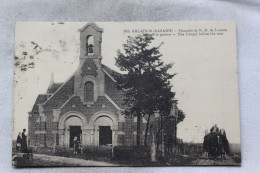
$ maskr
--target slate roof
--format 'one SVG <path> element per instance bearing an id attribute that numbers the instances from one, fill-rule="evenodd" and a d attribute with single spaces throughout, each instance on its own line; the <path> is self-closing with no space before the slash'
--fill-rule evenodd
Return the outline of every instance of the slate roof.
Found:
<path id="1" fill-rule="evenodd" d="M 121 74 L 113 70 L 107 66 L 103 64 L 101 64 L 101 67 L 105 70 L 112 76 L 116 75 L 120 75 Z"/>
<path id="2" fill-rule="evenodd" d="M 43 94 L 39 95 L 38 96 L 33 107 L 32 112 L 38 112 L 38 104 L 43 103 L 44 110 L 49 111 L 47 110 L 57 109 L 65 103 L 74 93 L 74 76 L 72 76 L 69 80 L 64 83 L 53 83 L 48 89 L 47 94 Z M 121 108 L 125 107 L 123 104 L 124 97 L 124 93 L 118 89 L 114 80 L 114 75 L 119 75 L 121 74 L 117 72 L 106 66 L 102 64 L 102 69 L 104 69 L 108 74 L 105 73 L 105 92 L 113 101 L 115 103 Z M 111 78 L 112 76 L 113 80 Z"/>
<path id="3" fill-rule="evenodd" d="M 56 92 L 46 101 L 44 105 L 43 104 L 44 109 L 51 110 L 56 109 L 63 105 L 74 93 L 74 76 L 70 78 L 68 80 L 58 88 Z"/>
<path id="4" fill-rule="evenodd" d="M 32 109 L 32 113 L 38 112 L 38 104 L 39 104 L 43 103 L 47 100 L 48 96 L 47 94 L 42 94 L 38 95 L 38 96 Z"/>
<path id="5" fill-rule="evenodd" d="M 110 74 L 110 76 L 109 77 L 106 73 L 105 76 L 105 93 L 117 104 L 120 108 L 124 108 L 125 106 L 123 105 L 124 99 L 125 98 L 124 93 L 117 88 L 116 83 L 110 78 L 113 77 L 115 76 L 113 75 L 119 75 L 121 74 L 117 72 L 102 64 L 102 68 L 105 69 L 106 72 Z M 111 86 L 112 84 L 112 88 Z"/>
<path id="6" fill-rule="evenodd" d="M 54 91 L 56 91 L 61 87 L 63 83 L 53 83 L 51 87 L 49 88 L 48 89 L 47 93 L 52 94 L 56 92 Z"/>

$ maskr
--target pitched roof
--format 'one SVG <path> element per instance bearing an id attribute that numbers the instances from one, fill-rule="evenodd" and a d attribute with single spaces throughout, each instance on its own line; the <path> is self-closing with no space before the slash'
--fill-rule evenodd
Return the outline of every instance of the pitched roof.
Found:
<path id="1" fill-rule="evenodd" d="M 101 67 L 106 70 L 106 71 L 112 75 L 114 74 L 118 74 L 118 75 L 121 73 L 114 71 L 116 70 L 113 70 L 107 66 L 103 64 L 101 64 Z"/>
<path id="2" fill-rule="evenodd" d="M 38 96 L 36 100 L 32 109 L 33 114 L 34 112 L 38 112 L 38 104 L 44 103 L 47 99 L 48 98 L 48 94 L 42 94 L 38 95 Z"/>
<path id="3" fill-rule="evenodd" d="M 125 96 L 123 92 L 124 91 L 119 90 L 116 85 L 116 82 L 114 78 L 115 75 L 119 75 L 121 74 L 117 72 L 102 64 L 102 68 L 108 73 L 105 73 L 105 92 L 119 107 L 123 109 L 125 106 L 123 104 Z"/>
<path id="4" fill-rule="evenodd" d="M 114 70 L 113 70 L 105 65 L 103 64 L 101 64 L 101 66 L 105 73 L 107 72 L 109 74 L 107 74 L 115 83 L 116 81 L 115 80 L 115 76 L 121 75 L 122 74 L 118 72 Z"/>
<path id="5" fill-rule="evenodd" d="M 44 103 L 43 108 L 49 110 L 56 109 L 58 108 L 68 100 L 74 93 L 74 76 L 73 76 L 68 79 L 70 80 L 68 80 L 58 88 L 52 96 Z"/>
<path id="6" fill-rule="evenodd" d="M 103 32 L 103 29 L 99 27 L 94 23 L 87 23 L 85 26 L 78 30 L 78 31 L 82 32 L 83 31 L 89 26 L 90 26 L 96 30 L 96 31 Z"/>
<path id="7" fill-rule="evenodd" d="M 48 89 L 47 93 L 52 94 L 56 91 L 61 87 L 63 83 L 53 83 Z"/>
<path id="8" fill-rule="evenodd" d="M 74 76 L 70 77 L 65 83 L 52 83 L 48 89 L 47 94 L 42 95 L 44 94 L 38 96 L 33 107 L 32 112 L 38 112 L 38 104 L 44 103 L 43 107 L 47 110 L 57 109 L 58 108 L 68 100 L 74 93 Z M 115 75 L 119 75 L 121 74 L 117 72 L 106 66 L 102 64 L 102 69 L 105 70 L 105 92 L 110 99 L 117 105 L 121 108 L 123 109 L 124 107 L 123 103 L 125 97 L 123 92 L 117 88 L 115 79 L 114 78 Z M 47 97 L 50 96 L 52 97 Z"/>

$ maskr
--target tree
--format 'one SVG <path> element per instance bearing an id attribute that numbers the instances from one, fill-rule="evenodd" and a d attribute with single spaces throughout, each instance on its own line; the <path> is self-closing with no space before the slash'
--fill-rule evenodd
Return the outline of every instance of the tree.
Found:
<path id="1" fill-rule="evenodd" d="M 172 64 L 164 64 L 161 59 L 162 55 L 159 51 L 159 49 L 162 43 L 156 47 L 151 46 L 151 44 L 154 39 L 151 34 L 144 34 L 133 37 L 129 36 L 125 44 L 123 44 L 123 53 L 119 50 L 117 51 L 116 64 L 124 73 L 121 75 L 116 75 L 115 77 L 117 81 L 118 86 L 125 94 L 124 104 L 127 106 L 123 113 L 128 116 L 133 115 L 137 117 L 137 146 L 141 145 L 140 144 L 140 139 L 142 119 L 143 116 L 147 116 L 147 122 L 145 138 L 145 146 L 147 143 L 147 133 L 149 126 L 150 116 L 158 111 L 162 114 L 169 115 L 172 105 L 174 101 L 173 99 L 175 94 L 171 90 L 172 87 L 169 80 L 173 78 L 175 74 L 170 74 L 167 72 L 172 66 Z"/>

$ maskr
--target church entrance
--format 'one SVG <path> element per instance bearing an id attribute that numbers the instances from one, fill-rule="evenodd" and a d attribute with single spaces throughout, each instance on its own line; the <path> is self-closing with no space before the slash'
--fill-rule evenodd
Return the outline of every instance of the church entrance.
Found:
<path id="1" fill-rule="evenodd" d="M 99 126 L 99 145 L 103 145 L 112 144 L 112 131 L 110 126 Z"/>
<path id="2" fill-rule="evenodd" d="M 76 136 L 79 141 L 81 141 L 81 135 L 82 133 L 81 126 L 69 126 L 70 134 L 70 141 L 69 146 L 70 148 L 73 147 L 73 140 L 75 136 Z"/>

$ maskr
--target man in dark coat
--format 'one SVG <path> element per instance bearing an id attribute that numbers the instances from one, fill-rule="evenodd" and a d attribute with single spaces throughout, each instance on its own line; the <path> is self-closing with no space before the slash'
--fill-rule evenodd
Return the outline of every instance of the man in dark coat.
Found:
<path id="1" fill-rule="evenodd" d="M 217 125 L 213 126 L 210 130 L 209 141 L 210 144 L 209 149 L 209 155 L 213 156 L 215 159 L 218 155 L 218 135 L 219 127 L 218 129 Z"/>
<path id="2" fill-rule="evenodd" d="M 21 152 L 22 152 L 26 153 L 27 151 L 27 136 L 25 135 L 26 129 L 23 129 L 22 135 L 21 146 Z"/>

